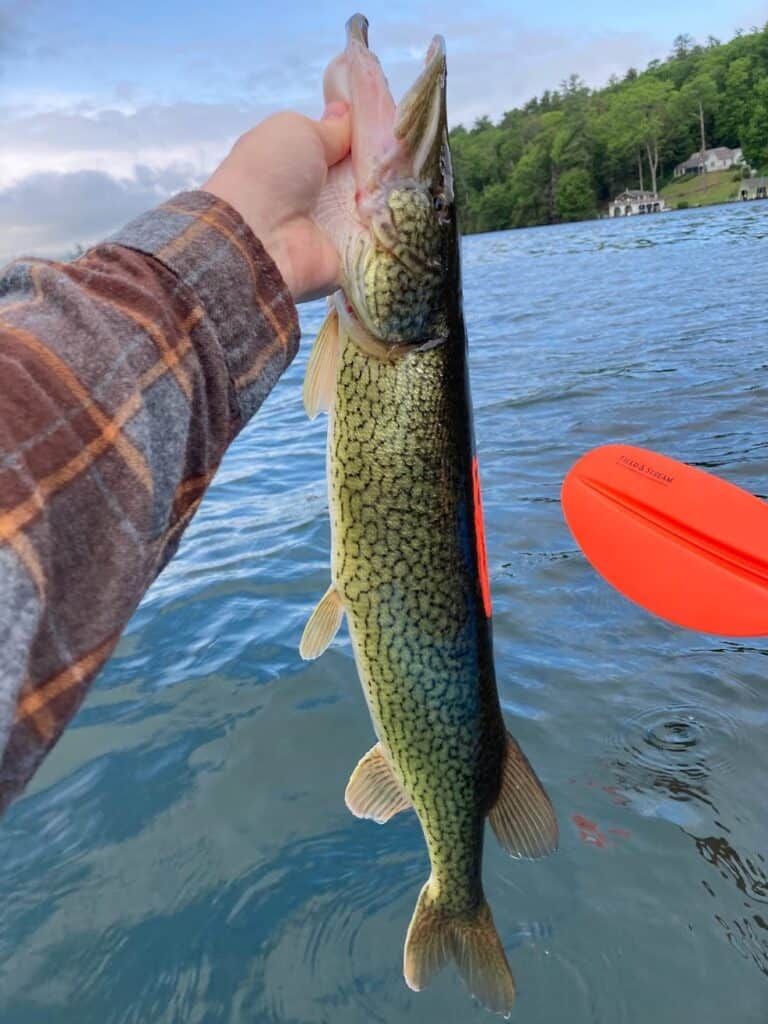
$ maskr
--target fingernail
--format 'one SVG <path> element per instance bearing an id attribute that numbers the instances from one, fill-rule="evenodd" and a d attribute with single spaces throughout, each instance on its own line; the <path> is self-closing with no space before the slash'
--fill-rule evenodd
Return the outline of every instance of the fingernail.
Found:
<path id="1" fill-rule="evenodd" d="M 326 106 L 321 119 L 331 119 L 344 117 L 348 110 L 348 104 L 341 101 L 334 101 L 326 105 Z"/>

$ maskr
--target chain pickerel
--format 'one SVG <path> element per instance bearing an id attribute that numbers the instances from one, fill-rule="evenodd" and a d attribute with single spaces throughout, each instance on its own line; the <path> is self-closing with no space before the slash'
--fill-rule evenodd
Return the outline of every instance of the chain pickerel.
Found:
<path id="1" fill-rule="evenodd" d="M 358 669 L 378 741 L 358 763 L 346 789 L 346 804 L 355 815 L 381 822 L 410 807 L 417 813 L 429 852 L 432 873 L 420 893 L 404 946 L 404 975 L 410 988 L 420 991 L 443 964 L 453 958 L 469 990 L 493 1011 L 509 1015 L 515 998 L 514 981 L 482 887 L 481 866 L 485 817 L 504 848 L 513 856 L 538 857 L 556 849 L 558 830 L 552 805 L 519 745 L 505 728 L 496 687 L 492 650 L 490 597 L 467 368 L 466 335 L 462 311 L 458 236 L 446 115 L 444 42 L 435 36 L 418 79 L 396 107 L 378 61 L 368 47 L 366 18 L 356 14 L 347 24 L 347 47 L 325 72 L 326 101 L 343 100 L 351 105 L 352 155 L 332 171 L 314 216 L 339 248 L 343 281 L 313 348 L 303 391 L 309 417 L 328 411 L 328 476 L 332 539 L 331 585 L 308 622 L 299 647 L 303 658 L 317 658 L 332 641 L 346 613 Z"/>

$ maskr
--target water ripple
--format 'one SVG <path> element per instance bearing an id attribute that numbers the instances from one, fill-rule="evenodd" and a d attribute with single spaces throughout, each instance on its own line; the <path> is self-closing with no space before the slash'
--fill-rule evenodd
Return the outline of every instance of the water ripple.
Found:
<path id="1" fill-rule="evenodd" d="M 681 776 L 695 780 L 705 779 L 714 771 L 731 769 L 733 761 L 732 751 L 737 735 L 737 725 L 733 717 L 726 712 L 698 705 L 685 704 L 681 705 L 666 705 L 645 709 L 629 718 L 625 723 L 617 742 L 623 755 L 628 755 L 631 761 L 648 771 L 673 778 Z"/>

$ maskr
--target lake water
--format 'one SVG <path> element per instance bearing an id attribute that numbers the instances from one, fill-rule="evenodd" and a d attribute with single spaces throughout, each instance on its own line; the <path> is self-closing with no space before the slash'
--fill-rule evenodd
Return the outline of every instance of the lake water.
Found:
<path id="1" fill-rule="evenodd" d="M 610 590 L 587 565 L 563 523 L 558 497 L 562 477 L 580 454 L 601 442 L 632 442 L 708 468 L 761 496 L 768 492 L 768 202 L 474 237 L 464 242 L 464 286 L 494 609 L 496 663 L 505 714 L 553 798 L 563 832 L 559 853 L 538 863 L 509 861 L 489 835 L 485 859 L 485 888 L 520 988 L 514 1019 L 522 1024 L 722 1024 L 764 1024 L 768 1016 L 768 642 L 724 640 L 687 632 L 655 619 Z M 494 1020 L 470 1000 L 452 968 L 420 995 L 409 992 L 401 975 L 402 944 L 428 862 L 416 818 L 404 813 L 384 827 L 353 819 L 342 802 L 349 773 L 374 739 L 345 633 L 317 663 L 302 664 L 296 649 L 306 617 L 327 586 L 329 568 L 323 422 L 307 423 L 299 394 L 310 342 L 324 311 L 320 303 L 304 308 L 305 342 L 296 363 L 229 453 L 176 558 L 148 594 L 76 720 L 0 829 L 0 1021 L 4 1024 L 446 1024 Z"/>

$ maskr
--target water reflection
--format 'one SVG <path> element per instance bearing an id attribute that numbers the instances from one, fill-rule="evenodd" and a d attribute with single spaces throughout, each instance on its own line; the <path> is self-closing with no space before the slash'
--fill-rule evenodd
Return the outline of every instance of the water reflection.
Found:
<path id="1" fill-rule="evenodd" d="M 614 769 L 619 780 L 616 789 L 627 803 L 648 812 L 650 796 L 654 815 L 672 822 L 693 841 L 697 852 L 713 870 L 701 879 L 702 886 L 716 903 L 713 916 L 731 946 L 768 977 L 768 910 L 768 875 L 765 869 L 765 856 L 759 851 L 739 851 L 734 844 L 733 834 L 744 831 L 727 825 L 728 807 L 723 814 L 711 792 L 711 781 L 731 766 L 730 751 L 735 743 L 736 727 L 732 716 L 711 708 L 689 704 L 649 708 L 628 718 L 623 734 L 623 751 L 631 756 L 614 760 Z M 733 915 L 732 884 L 742 894 L 745 916 Z"/>
<path id="2" fill-rule="evenodd" d="M 756 904 L 768 906 L 768 876 L 764 870 L 765 858 L 759 851 L 751 856 L 741 856 L 725 835 L 699 836 L 686 832 L 695 843 L 697 851 L 710 866 L 716 869 L 721 878 L 734 883 L 739 891 L 746 897 L 744 907 L 751 912 L 741 918 L 729 919 L 717 911 L 713 916 L 724 932 L 730 944 L 744 957 L 750 960 L 768 977 L 768 911 L 763 911 Z M 718 900 L 717 892 L 710 879 L 704 878 L 702 884 L 711 897 Z"/>

